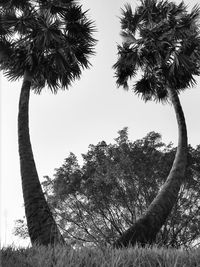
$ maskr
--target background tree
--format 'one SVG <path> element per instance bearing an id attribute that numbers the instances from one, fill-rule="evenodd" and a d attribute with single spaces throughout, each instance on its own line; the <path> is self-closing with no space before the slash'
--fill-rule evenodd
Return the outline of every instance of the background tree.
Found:
<path id="1" fill-rule="evenodd" d="M 141 0 L 140 4 L 133 13 L 131 6 L 127 4 L 122 12 L 121 22 L 123 42 L 122 46 L 118 46 L 118 51 L 119 57 L 114 67 L 116 71 L 117 84 L 127 89 L 129 79 L 135 78 L 136 74 L 141 73 L 141 78 L 134 84 L 133 89 L 136 94 L 141 95 L 144 100 L 170 101 L 174 108 L 178 125 L 178 143 L 176 155 L 171 169 L 164 185 L 143 215 L 130 228 L 126 230 L 114 244 L 116 247 L 133 245 L 137 242 L 143 244 L 155 242 L 157 234 L 169 215 L 176 201 L 180 187 L 184 180 L 187 161 L 187 131 L 183 111 L 179 99 L 178 94 L 182 91 L 195 83 L 194 75 L 200 75 L 200 40 L 198 18 L 199 20 L 200 10 L 196 5 L 190 13 L 182 1 L 179 5 L 171 1 L 149 0 Z"/>
<path id="2" fill-rule="evenodd" d="M 72 152 L 65 160 L 63 165 L 59 168 L 55 170 L 55 174 L 53 178 L 46 177 L 42 185 L 57 222 L 60 227 L 64 237 L 74 245 L 78 246 L 82 245 L 89 246 L 108 244 L 112 245 L 115 240 L 143 214 L 157 194 L 163 183 L 173 161 L 176 149 L 170 144 L 167 145 L 162 142 L 160 134 L 151 132 L 141 139 L 132 142 L 128 139 L 127 128 L 123 128 L 115 140 L 115 144 L 107 144 L 103 141 L 95 145 L 90 145 L 87 153 L 82 155 L 84 160 L 82 168 L 80 167 L 74 154 Z M 200 150 L 199 146 L 195 149 L 189 146 L 189 151 L 188 166 L 186 174 L 186 183 L 182 186 L 177 200 L 171 214 L 159 233 L 156 242 L 160 245 L 174 247 L 190 247 L 194 245 L 200 233 L 199 229 L 200 215 L 199 205 L 200 193 L 199 187 L 200 179 Z M 23 220 L 19 220 L 15 229 L 15 234 L 26 237 L 26 230 Z"/>
<path id="3" fill-rule="evenodd" d="M 64 242 L 43 194 L 35 164 L 30 140 L 28 115 L 29 111 L 29 100 L 30 90 L 39 94 L 46 85 L 54 94 L 60 89 L 67 89 L 71 82 L 80 77 L 82 69 L 89 67 L 88 56 L 93 54 L 93 46 L 95 42 L 92 36 L 93 28 L 93 23 L 87 19 L 87 15 L 75 1 L 71 0 L 64 1 L 62 0 L 37 0 L 33 1 L 29 0 L 9 1 L 5 0 L 0 2 L 0 67 L 9 80 L 16 80 L 23 77 L 23 81 L 19 103 L 18 126 L 18 135 L 20 162 L 23 194 L 25 206 L 25 211 L 30 239 L 32 243 L 38 243 L 44 245 L 53 244 L 57 242 Z"/>

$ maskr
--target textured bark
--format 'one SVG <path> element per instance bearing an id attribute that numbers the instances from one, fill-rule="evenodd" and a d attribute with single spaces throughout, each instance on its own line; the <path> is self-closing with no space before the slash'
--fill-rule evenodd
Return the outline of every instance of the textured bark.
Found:
<path id="1" fill-rule="evenodd" d="M 29 101 L 31 82 L 31 75 L 27 72 L 25 72 L 24 79 L 21 91 L 19 104 L 18 125 L 18 139 L 19 147 L 20 163 L 22 183 L 23 196 L 25 205 L 25 211 L 27 222 L 30 239 L 32 244 L 35 243 L 42 245 L 46 245 L 58 243 L 64 243 L 64 240 L 58 229 L 54 219 L 44 196 L 39 179 L 36 168 L 33 155 L 30 139 L 29 130 Z"/>
<path id="2" fill-rule="evenodd" d="M 177 94 L 175 90 L 168 89 L 169 96 L 174 108 L 176 115 L 178 126 L 178 145 L 174 161 L 171 169 L 166 181 L 156 197 L 150 205 L 145 214 L 139 219 L 126 231 L 122 235 L 114 244 L 114 247 L 133 246 L 137 243 L 141 245 L 150 244 L 155 243 L 156 236 L 162 226 L 165 222 L 173 207 L 177 199 L 180 187 L 184 180 L 185 172 L 187 161 L 187 132 L 185 120 L 182 108 Z"/>

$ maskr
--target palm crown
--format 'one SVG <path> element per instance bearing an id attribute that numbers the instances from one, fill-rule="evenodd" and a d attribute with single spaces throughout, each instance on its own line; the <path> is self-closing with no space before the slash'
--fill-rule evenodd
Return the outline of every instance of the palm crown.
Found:
<path id="1" fill-rule="evenodd" d="M 15 80 L 23 76 L 26 70 L 32 74 L 32 89 L 39 94 L 41 90 L 46 84 L 53 92 L 57 92 L 58 88 L 67 88 L 73 80 L 80 77 L 82 68 L 89 67 L 88 57 L 94 52 L 93 47 L 96 41 L 92 36 L 94 29 L 93 22 L 86 18 L 86 12 L 82 12 L 81 7 L 72 0 L 9 0 L 3 0 L 0 4 L 0 51 L 1 55 L 0 66 L 10 80 Z"/>
<path id="2" fill-rule="evenodd" d="M 164 101 L 168 99 L 168 95 L 167 86 L 179 92 L 189 86 L 194 84 L 195 80 L 194 76 L 200 74 L 200 35 L 198 27 L 198 19 L 200 15 L 200 10 L 198 6 L 195 6 L 190 13 L 187 12 L 186 7 L 182 1 L 179 5 L 172 2 L 155 0 L 141 0 L 141 5 L 137 7 L 134 13 L 133 13 L 130 5 L 126 5 L 122 13 L 121 23 L 122 31 L 121 35 L 124 39 L 122 46 L 118 46 L 118 50 L 119 58 L 113 67 L 116 70 L 117 84 L 122 85 L 126 88 L 128 87 L 128 80 L 136 75 L 139 69 L 142 73 L 142 77 L 135 83 L 133 88 L 136 94 L 141 95 L 144 100 L 159 100 Z"/>

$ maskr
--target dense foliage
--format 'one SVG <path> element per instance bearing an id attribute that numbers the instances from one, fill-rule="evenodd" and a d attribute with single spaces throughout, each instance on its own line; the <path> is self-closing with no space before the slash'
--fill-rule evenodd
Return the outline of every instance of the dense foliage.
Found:
<path id="1" fill-rule="evenodd" d="M 167 145 L 162 142 L 160 134 L 153 132 L 148 133 L 144 138 L 131 142 L 128 138 L 127 128 L 123 128 L 116 139 L 114 144 L 108 144 L 104 141 L 100 142 L 96 145 L 90 145 L 87 153 L 82 155 L 84 160 L 82 168 L 79 165 L 76 156 L 72 153 L 66 158 L 63 165 L 55 171 L 54 179 L 46 176 L 43 185 L 49 205 L 50 205 L 63 234 L 66 239 L 77 245 L 112 244 L 115 239 L 122 234 L 127 227 L 131 226 L 136 219 L 142 215 L 156 195 L 164 182 L 173 161 L 176 150 L 171 143 Z M 161 245 L 176 247 L 184 246 L 187 247 L 194 245 L 196 240 L 200 234 L 200 212 L 199 208 L 200 190 L 200 145 L 195 149 L 189 146 L 188 167 L 184 185 L 182 187 L 172 213 L 165 224 L 162 228 L 157 238 L 157 243 Z M 16 234 L 25 236 L 23 220 L 19 220 L 15 230 Z"/>
<path id="2" fill-rule="evenodd" d="M 178 4 L 174 2 L 166 0 L 141 0 L 139 5 L 133 10 L 130 4 L 127 4 L 122 11 L 121 20 L 121 25 L 123 41 L 118 47 L 118 59 L 114 66 L 118 86 L 122 86 L 126 89 L 129 85 L 129 81 L 134 81 L 133 88 L 134 92 L 142 97 L 146 101 L 150 100 L 163 101 L 169 100 L 169 89 L 179 93 L 195 83 L 195 75 L 200 75 L 200 40 L 199 29 L 200 9 L 198 5 L 195 5 L 190 12 L 183 1 Z M 136 74 L 139 79 L 135 82 Z"/>
<path id="3" fill-rule="evenodd" d="M 52 92 L 56 93 L 58 89 L 66 89 L 75 79 L 80 78 L 82 69 L 90 67 L 89 56 L 94 53 L 93 47 L 96 41 L 93 37 L 94 27 L 93 22 L 89 20 L 86 13 L 76 1 L 70 0 L 62 1 L 64 0 L 38 0 L 32 1 L 28 0 L 8 1 L 7 0 L 0 3 L 0 68 L 10 80 L 16 80 L 23 77 L 25 72 L 28 71 L 32 74 L 32 89 L 39 94 L 44 86 L 48 86 Z"/>

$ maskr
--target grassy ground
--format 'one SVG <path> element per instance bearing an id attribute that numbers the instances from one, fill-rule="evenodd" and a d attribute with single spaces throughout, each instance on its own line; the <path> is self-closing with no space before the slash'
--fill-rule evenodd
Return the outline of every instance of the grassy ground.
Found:
<path id="1" fill-rule="evenodd" d="M 54 247 L 56 248 L 34 247 L 23 249 L 10 247 L 1 249 L 1 267 L 69 267 L 121 267 L 125 266 L 136 267 L 196 267 L 200 266 L 200 249 L 192 250 L 188 251 L 159 248 L 140 248 L 116 250 L 110 249 L 101 250 L 93 249 L 85 249 L 75 250 L 64 247 Z"/>

